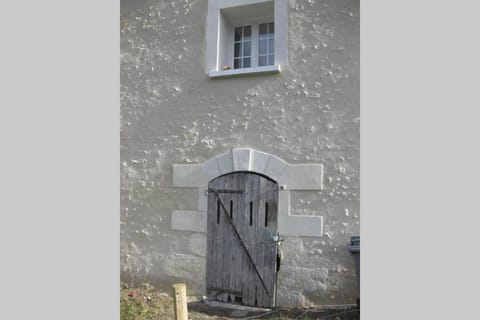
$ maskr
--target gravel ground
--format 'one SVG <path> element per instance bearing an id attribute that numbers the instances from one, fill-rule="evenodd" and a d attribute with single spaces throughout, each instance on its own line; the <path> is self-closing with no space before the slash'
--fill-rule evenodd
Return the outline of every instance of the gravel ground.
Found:
<path id="1" fill-rule="evenodd" d="M 283 308 L 283 307 L 268 309 L 246 307 L 239 305 L 225 304 L 212 301 L 205 301 L 198 299 L 201 297 L 188 297 L 188 312 L 190 320 L 211 320 L 215 319 L 219 320 L 248 319 L 272 319 L 285 320 L 289 319 L 306 320 L 360 320 L 360 311 L 356 308 L 334 309 L 310 308 Z M 140 288 L 133 288 L 123 285 L 121 289 L 120 302 L 121 320 L 175 320 L 174 315 L 173 298 L 168 294 L 157 290 L 149 285 L 145 285 Z"/>

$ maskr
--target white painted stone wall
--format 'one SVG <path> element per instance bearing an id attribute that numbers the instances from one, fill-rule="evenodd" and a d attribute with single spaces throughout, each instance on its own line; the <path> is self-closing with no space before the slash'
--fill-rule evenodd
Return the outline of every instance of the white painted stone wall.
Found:
<path id="1" fill-rule="evenodd" d="M 210 79 L 205 70 L 207 0 L 121 0 L 121 281 L 135 283 L 148 282 L 169 292 L 173 281 L 186 281 L 191 295 L 204 294 L 206 241 L 199 209 L 205 205 L 204 189 L 178 185 L 178 177 L 174 178 L 174 165 L 182 165 L 195 171 L 195 166 L 238 148 L 248 148 L 274 155 L 289 164 L 321 164 L 323 175 L 322 188 L 315 190 L 289 190 L 289 216 L 322 217 L 323 234 L 315 236 L 286 236 L 282 248 L 284 258 L 279 275 L 278 285 L 279 303 L 283 305 L 356 303 L 357 291 L 353 260 L 346 245 L 351 235 L 359 235 L 359 0 L 288 0 L 288 65 L 276 74 L 237 78 Z M 198 219 L 198 230 L 177 230 L 171 227 L 191 223 L 192 217 Z"/>

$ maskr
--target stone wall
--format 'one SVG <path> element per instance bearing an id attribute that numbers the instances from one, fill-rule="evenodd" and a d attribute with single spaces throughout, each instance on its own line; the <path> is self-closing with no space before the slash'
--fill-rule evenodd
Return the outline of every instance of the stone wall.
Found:
<path id="1" fill-rule="evenodd" d="M 291 191 L 291 214 L 323 216 L 324 234 L 320 237 L 286 237 L 282 247 L 284 257 L 278 279 L 278 303 L 284 305 L 334 304 L 355 303 L 357 293 L 354 265 L 347 246 L 350 236 L 359 234 L 359 12 L 359 0 L 289 0 L 288 64 L 280 74 L 212 80 L 205 74 L 205 37 L 207 0 L 154 1 L 150 0 L 122 0 L 121 5 L 121 240 L 121 281 L 134 283 L 148 282 L 169 292 L 174 281 L 186 281 L 190 295 L 203 295 L 205 283 L 205 233 L 172 230 L 172 210 L 196 210 L 199 194 L 195 189 L 173 187 L 173 165 L 201 163 L 217 155 L 239 148 L 250 148 L 273 154 L 290 163 L 323 163 L 324 185 L 321 191 Z"/>

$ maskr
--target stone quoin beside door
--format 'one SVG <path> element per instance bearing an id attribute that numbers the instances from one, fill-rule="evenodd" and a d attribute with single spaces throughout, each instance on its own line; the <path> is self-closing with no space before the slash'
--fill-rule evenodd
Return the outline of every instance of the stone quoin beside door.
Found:
<path id="1" fill-rule="evenodd" d="M 275 237 L 277 230 L 278 186 L 276 182 L 256 173 L 242 172 L 236 172 L 221 176 L 211 181 L 208 186 L 207 237 L 207 252 L 206 293 L 209 298 L 221 301 L 242 303 L 251 306 L 271 307 L 275 305 L 275 296 L 277 265 L 277 244 Z"/>

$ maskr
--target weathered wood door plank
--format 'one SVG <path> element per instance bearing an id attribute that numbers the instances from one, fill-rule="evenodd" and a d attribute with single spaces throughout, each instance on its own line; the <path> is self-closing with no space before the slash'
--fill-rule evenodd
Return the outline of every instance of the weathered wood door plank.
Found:
<path id="1" fill-rule="evenodd" d="M 278 191 L 277 184 L 273 181 L 254 173 L 236 172 L 215 179 L 209 183 L 209 189 L 221 190 L 222 193 L 209 192 L 208 199 L 207 233 L 207 296 L 221 301 L 240 302 L 247 305 L 268 307 L 273 306 L 275 301 L 276 263 L 277 247 L 273 239 L 277 229 L 277 213 Z M 221 199 L 225 208 L 221 204 L 217 196 Z"/>

